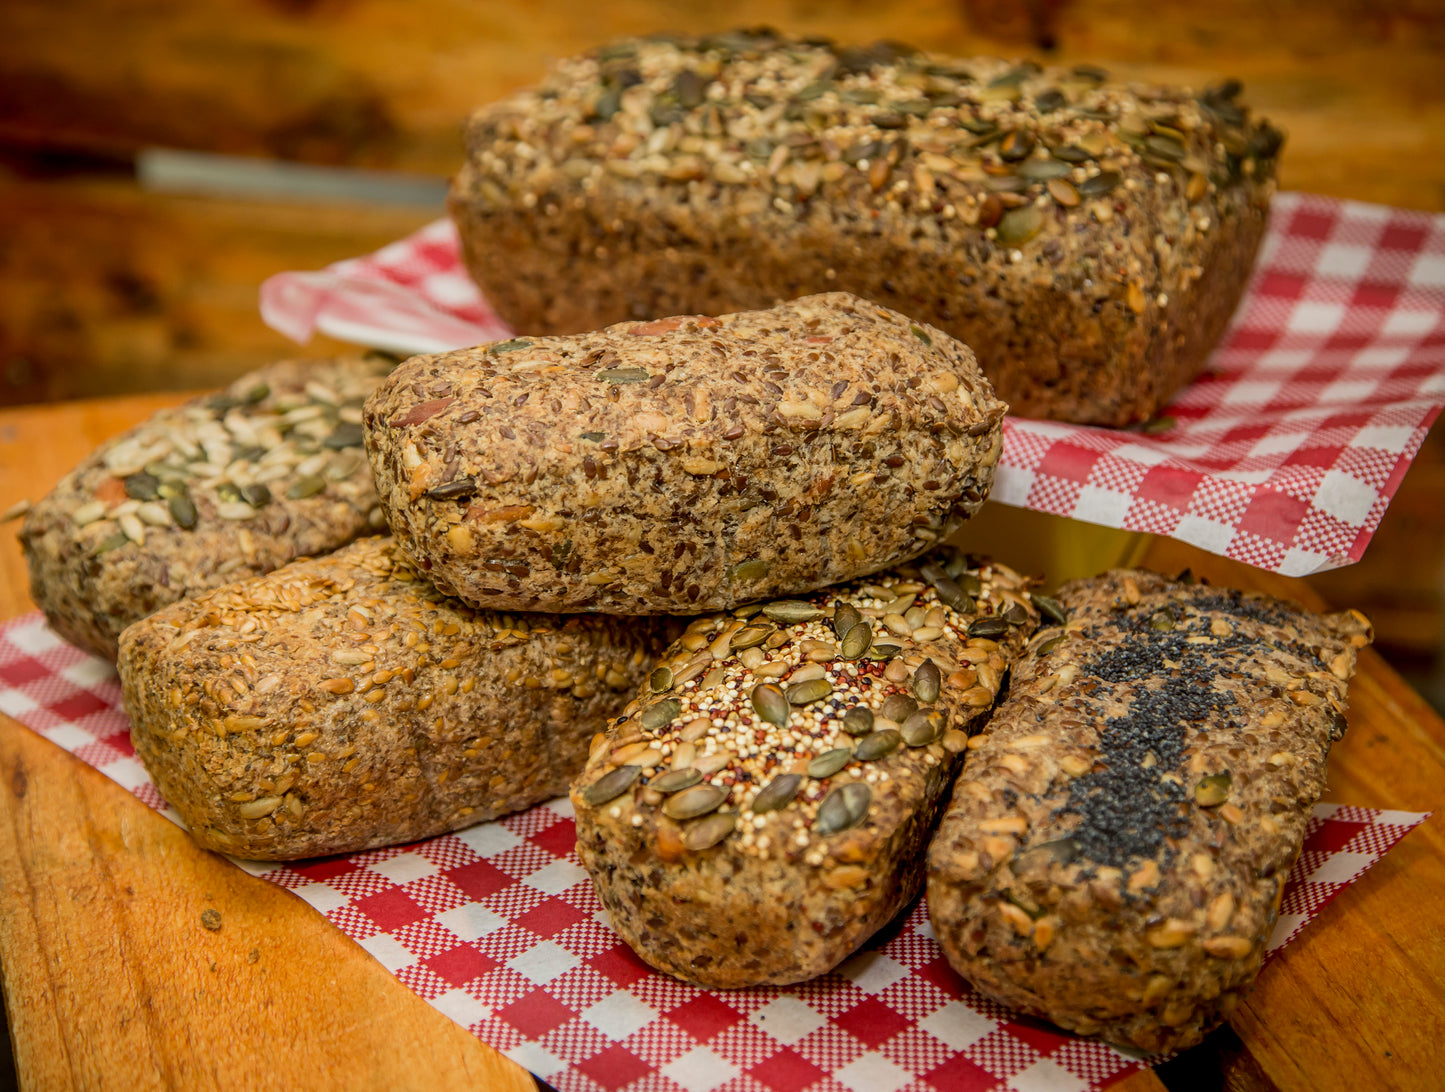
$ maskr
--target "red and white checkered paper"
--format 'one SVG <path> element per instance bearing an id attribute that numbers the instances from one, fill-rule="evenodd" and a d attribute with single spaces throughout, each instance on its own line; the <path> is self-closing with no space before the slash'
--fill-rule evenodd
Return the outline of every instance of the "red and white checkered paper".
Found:
<path id="1" fill-rule="evenodd" d="M 572 813 L 565 798 L 504 819 L 411 845 L 288 865 L 236 863 L 295 893 L 355 940 L 413 991 L 477 1036 L 562 1091 L 765 1092 L 985 1092 L 1084 1092 L 1105 1087 L 1147 1065 L 1098 1042 L 1069 1037 L 1041 1023 L 1021 1019 L 973 993 L 948 967 L 920 905 L 832 974 L 796 987 L 714 992 L 688 986 L 648 968 L 613 934 L 575 853 Z M 34 612 L 0 628 L 0 711 L 36 730 L 170 816 L 132 748 L 114 669 L 64 643 Z M 1320 909 L 1425 818 L 1424 814 L 1324 805 L 1315 810 L 1305 848 L 1290 877 L 1269 951 L 1287 944 Z"/>
<path id="2" fill-rule="evenodd" d="M 1178 423 L 1159 435 L 1009 417 L 993 500 L 1122 529 L 1157 533 L 1285 575 L 1300 576 L 1359 561 L 1445 397 L 1445 217 L 1300 194 L 1279 194 L 1254 278 L 1225 338 L 1202 375 L 1164 412 Z M 317 329 L 347 340 L 405 352 L 442 351 L 511 336 L 465 274 L 451 222 L 440 221 L 368 257 L 340 262 L 321 272 L 278 274 L 261 286 L 261 311 L 266 323 L 300 342 Z"/>

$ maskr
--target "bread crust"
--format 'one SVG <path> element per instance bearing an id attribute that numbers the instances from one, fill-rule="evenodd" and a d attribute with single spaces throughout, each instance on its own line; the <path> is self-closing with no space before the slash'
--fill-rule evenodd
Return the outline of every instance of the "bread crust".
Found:
<path id="1" fill-rule="evenodd" d="M 580 856 L 619 935 L 653 967 L 713 989 L 791 983 L 817 977 L 839 964 L 913 900 L 923 881 L 923 852 L 972 730 L 982 721 L 1013 659 L 1037 622 L 1024 579 L 1005 568 L 941 551 L 876 578 L 695 621 L 594 751 L 573 793 Z"/>
<path id="2" fill-rule="evenodd" d="M 520 338 L 443 355 L 414 357 L 397 369 L 366 407 L 366 443 L 391 529 L 443 590 L 477 606 L 524 610 L 700 613 L 774 595 L 805 591 L 886 568 L 935 546 L 977 510 L 989 490 L 1001 446 L 1002 403 L 994 398 L 970 351 L 940 331 L 846 294 L 831 292 L 756 312 L 631 323 L 572 337 Z"/>
<path id="3" fill-rule="evenodd" d="M 516 811 L 564 792 L 586 759 L 588 741 L 619 709 L 666 641 L 663 622 L 478 612 L 440 594 L 386 537 L 376 537 L 168 607 L 126 629 L 121 639 L 119 671 L 135 747 L 164 798 L 180 813 L 201 845 L 241 857 L 282 860 L 361 850 L 424 838 Z"/>
<path id="4" fill-rule="evenodd" d="M 950 963 L 980 991 L 1005 1005 L 1116 1044 L 1152 1052 L 1189 1047 L 1231 1012 L 1259 972 L 1286 877 L 1301 846 L 1310 812 L 1324 788 L 1329 745 L 1342 734 L 1347 683 L 1371 627 L 1357 611 L 1320 615 L 1266 596 L 1179 582 L 1146 571 L 1116 571 L 1060 589 L 1068 624 L 1041 629 L 1015 666 L 1010 691 L 971 752 L 929 853 L 928 906 L 935 933 Z"/>
<path id="5" fill-rule="evenodd" d="M 1117 426 L 1147 419 L 1202 368 L 1244 290 L 1265 225 L 1282 135 L 1240 106 L 1234 80 L 1205 91 L 1112 82 L 1097 70 L 932 56 L 882 44 L 859 51 L 762 32 L 700 39 L 629 40 L 560 62 L 539 86 L 477 111 L 468 126 L 466 160 L 449 197 L 468 270 L 501 316 L 519 330 L 571 333 L 630 318 L 760 307 L 810 292 L 844 289 L 941 328 L 972 347 L 999 395 L 1017 415 Z"/>

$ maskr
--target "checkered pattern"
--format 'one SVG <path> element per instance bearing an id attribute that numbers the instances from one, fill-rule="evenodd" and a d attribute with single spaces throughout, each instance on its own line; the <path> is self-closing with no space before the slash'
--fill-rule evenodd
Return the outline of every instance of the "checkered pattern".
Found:
<path id="1" fill-rule="evenodd" d="M 1104 525 L 1165 535 L 1273 571 L 1299 576 L 1359 561 L 1432 421 L 1445 403 L 1445 217 L 1296 194 L 1278 195 L 1257 271 L 1232 327 L 1202 376 L 1165 412 L 1178 423 L 1159 435 L 1008 418 L 993 500 Z M 315 328 L 348 340 L 405 351 L 440 351 L 511 335 L 465 276 L 451 223 L 443 220 L 373 255 L 337 264 L 322 273 L 282 273 L 262 287 L 262 317 L 275 328 L 303 342 Z"/>
<path id="2" fill-rule="evenodd" d="M 504 819 L 412 845 L 289 865 L 237 863 L 305 899 L 426 1001 L 563 1092 L 644 1089 L 666 1092 L 797 1092 L 801 1090 L 955 1092 L 1099 1090 L 1142 1066 L 1111 1048 L 1017 1018 L 968 989 L 943 958 L 921 905 L 831 975 L 794 987 L 710 993 L 655 973 L 615 937 L 576 857 L 570 804 L 562 799 Z M 153 807 L 164 807 L 132 751 L 113 669 L 60 641 L 37 612 L 0 627 L 0 709 L 112 777 Z M 1290 878 L 1270 952 L 1292 939 L 1306 921 L 1426 816 L 1324 805 L 1316 809 L 1305 849 Z"/>

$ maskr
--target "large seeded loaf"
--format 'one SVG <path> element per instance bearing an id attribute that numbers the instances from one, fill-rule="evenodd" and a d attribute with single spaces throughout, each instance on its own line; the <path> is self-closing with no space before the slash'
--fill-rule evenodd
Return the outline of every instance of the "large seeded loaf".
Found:
<path id="1" fill-rule="evenodd" d="M 311 559 L 174 604 L 129 627 L 121 638 L 119 671 L 135 747 L 164 798 L 183 816 L 200 845 L 246 858 L 289 859 L 365 849 L 428 837 L 529 806 L 564 792 L 585 761 L 589 741 L 622 706 L 667 640 L 662 624 L 653 620 L 480 613 L 440 594 L 386 537 L 366 538 L 326 557 Z"/>
<path id="2" fill-rule="evenodd" d="M 770 596 L 804 591 L 879 570 L 925 552 L 977 510 L 992 484 L 1005 406 L 994 398 L 969 349 L 939 331 L 844 293 L 802 298 L 765 311 L 628 323 L 580 336 L 515 339 L 442 355 L 414 357 L 398 368 L 366 405 L 366 443 L 388 525 L 441 589 L 477 606 L 525 610 L 700 613 Z"/>
<path id="3" fill-rule="evenodd" d="M 652 966 L 692 982 L 718 989 L 795 982 L 818 976 L 840 963 L 912 900 L 922 886 L 924 849 L 967 743 L 967 733 L 984 720 L 1011 662 L 1038 621 L 1024 580 L 1005 568 L 942 551 L 874 579 L 698 619 L 664 657 L 635 702 L 594 746 L 586 771 L 573 790 L 579 854 L 618 933 Z"/>
<path id="4" fill-rule="evenodd" d="M 1357 611 L 1320 616 L 1269 597 L 1175 581 L 1145 571 L 1118 571 L 1066 585 L 1058 595 L 1067 624 L 1041 629 L 1014 668 L 1009 695 L 977 738 L 929 854 L 928 906 L 934 930 L 950 963 L 981 992 L 1009 1006 L 1127 1047 L 1157 1052 L 1189 1046 L 1232 1011 L 1259 971 L 1287 874 L 1302 845 L 1307 820 L 1324 787 L 1328 751 L 1343 731 L 1346 690 L 1358 649 L 1370 641 L 1370 625 Z"/>
<path id="5" fill-rule="evenodd" d="M 627 319 L 755 308 L 811 292 L 844 289 L 940 327 L 972 346 L 998 393 L 1020 415 L 1117 426 L 1147 418 L 1200 369 L 1241 295 L 1263 230 L 1282 136 L 1239 106 L 1234 80 L 1197 95 L 1184 88 L 1122 85 L 1091 66 L 1065 68 L 932 56 L 885 43 L 860 50 L 757 31 L 705 37 L 624 40 L 559 63 L 540 85 L 476 112 L 467 129 L 467 153 L 449 200 L 471 274 L 505 320 L 530 333 L 572 333 Z"/>
<path id="6" fill-rule="evenodd" d="M 384 529 L 369 468 L 362 452 L 361 405 L 394 363 L 377 354 L 364 358 L 282 362 L 241 377 L 226 389 L 159 413 L 98 448 L 31 509 L 19 534 L 30 574 L 31 595 L 57 632 L 71 642 L 108 659 L 115 659 L 119 635 L 127 625 L 170 603 L 245 577 L 270 571 L 300 556 L 329 552 L 366 533 Z"/>

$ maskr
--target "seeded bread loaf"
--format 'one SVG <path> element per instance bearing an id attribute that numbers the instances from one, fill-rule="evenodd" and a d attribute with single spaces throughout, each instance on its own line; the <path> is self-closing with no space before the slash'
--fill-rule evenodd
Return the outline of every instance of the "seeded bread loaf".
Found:
<path id="1" fill-rule="evenodd" d="M 846 958 L 914 898 L 922 886 L 924 849 L 973 728 L 985 717 L 1006 671 L 1037 622 L 1024 579 L 998 565 L 967 567 L 962 555 L 941 552 L 873 579 L 697 620 L 665 656 L 626 713 L 595 744 L 585 772 L 573 790 L 579 854 L 618 933 L 645 961 L 670 974 L 708 987 L 731 988 L 801 981 L 824 973 Z"/>
<path id="2" fill-rule="evenodd" d="M 967 348 L 937 330 L 846 294 L 834 293 L 722 318 L 678 317 L 569 337 L 525 338 L 404 362 L 366 404 L 366 443 L 388 524 L 441 589 L 477 606 L 526 610 L 700 613 L 763 597 L 809 590 L 878 570 L 926 551 L 977 510 L 992 484 L 1004 413 Z"/>
<path id="3" fill-rule="evenodd" d="M 469 271 L 500 315 L 519 330 L 567 334 L 627 319 L 761 307 L 810 292 L 844 289 L 935 325 L 973 347 L 999 395 L 1016 414 L 1111 426 L 1146 419 L 1200 369 L 1241 296 L 1263 230 L 1281 135 L 1239 106 L 1234 80 L 1197 96 L 1187 89 L 1120 85 L 1093 67 L 1049 68 L 982 58 L 950 60 L 884 44 L 857 50 L 760 31 L 706 37 L 627 40 L 560 62 L 539 86 L 475 113 L 467 129 L 467 157 L 449 199 Z"/>
<path id="4" fill-rule="evenodd" d="M 369 468 L 362 452 L 361 405 L 393 364 L 381 355 L 363 358 L 283 362 L 245 375 L 225 390 L 161 412 L 97 449 L 30 510 L 20 533 L 34 599 L 56 631 L 76 645 L 113 661 L 120 632 L 129 624 L 170 603 L 250 575 L 267 572 L 299 556 L 329 552 L 368 532 L 384 529 Z"/>
<path id="5" fill-rule="evenodd" d="M 1065 586 L 1058 596 L 1068 623 L 1041 630 L 1014 668 L 1009 694 L 971 751 L 929 855 L 928 907 L 935 932 L 951 964 L 981 992 L 1009 1006 L 1127 1047 L 1159 1052 L 1189 1046 L 1230 1013 L 1259 971 L 1287 874 L 1301 846 L 1307 820 L 1324 787 L 1329 745 L 1343 733 L 1346 686 L 1371 627 L 1358 611 L 1320 616 L 1268 597 L 1174 581 L 1143 571 L 1120 571 Z"/>
<path id="6" fill-rule="evenodd" d="M 200 845 L 250 859 L 290 859 L 366 849 L 424 838 L 524 808 L 565 791 L 586 760 L 588 742 L 622 706 L 667 640 L 660 622 L 477 612 L 441 595 L 385 537 L 373 537 L 321 558 L 308 560 L 174 604 L 129 627 L 121 637 L 119 671 L 134 744 L 162 795 L 185 818 Z"/>

